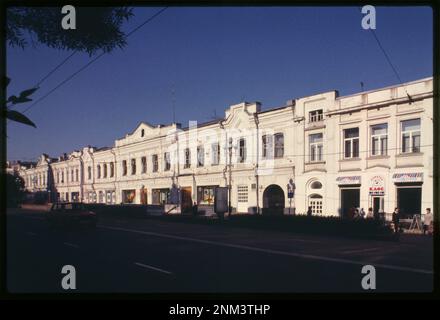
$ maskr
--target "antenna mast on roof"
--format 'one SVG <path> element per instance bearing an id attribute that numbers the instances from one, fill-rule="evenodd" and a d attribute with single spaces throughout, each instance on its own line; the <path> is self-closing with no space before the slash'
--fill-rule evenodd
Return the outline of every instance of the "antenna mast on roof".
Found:
<path id="1" fill-rule="evenodd" d="M 172 86 L 172 91 L 171 89 L 172 98 L 172 109 L 173 121 L 173 125 L 176 122 L 175 117 L 175 85 L 173 81 Z"/>

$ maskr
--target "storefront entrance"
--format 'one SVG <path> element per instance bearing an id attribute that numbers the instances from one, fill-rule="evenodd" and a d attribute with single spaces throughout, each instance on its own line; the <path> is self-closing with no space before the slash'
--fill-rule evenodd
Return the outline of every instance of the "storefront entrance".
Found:
<path id="1" fill-rule="evenodd" d="M 182 187 L 181 190 L 181 209 L 182 213 L 191 213 L 192 211 L 192 188 L 190 187 Z"/>
<path id="2" fill-rule="evenodd" d="M 403 217 L 408 218 L 412 218 L 414 214 L 421 214 L 421 208 L 422 188 L 421 186 L 411 185 L 406 186 L 402 185 L 397 187 L 397 206 L 400 210 Z"/>
<path id="3" fill-rule="evenodd" d="M 360 189 L 358 188 L 341 188 L 341 213 L 340 213 L 342 218 L 348 218 L 349 216 L 350 209 L 354 208 L 358 208 L 360 205 Z"/>

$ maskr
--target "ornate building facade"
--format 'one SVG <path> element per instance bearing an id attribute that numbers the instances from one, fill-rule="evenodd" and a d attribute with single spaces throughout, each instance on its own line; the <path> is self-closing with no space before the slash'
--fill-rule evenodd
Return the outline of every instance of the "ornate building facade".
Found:
<path id="1" fill-rule="evenodd" d="M 341 97 L 336 90 L 288 101 L 285 106 L 262 111 L 260 103 L 242 103 L 230 106 L 222 119 L 200 124 L 192 122 L 186 127 L 176 124 L 154 126 L 142 121 L 131 133 L 115 141 L 114 146 L 106 148 L 87 147 L 56 159 L 43 156 L 35 167 L 19 170 L 29 191 L 33 192 L 38 188 L 52 193 L 57 200 L 115 204 L 125 203 L 161 205 L 165 212 L 179 213 L 189 211 L 195 202 L 205 214 L 213 214 L 214 189 L 219 186 L 230 187 L 232 213 L 304 213 L 310 208 L 313 214 L 346 216 L 351 207 L 370 209 L 374 211 L 391 212 L 398 206 L 404 214 L 420 214 L 433 204 L 433 78 L 428 78 L 398 85 Z"/>

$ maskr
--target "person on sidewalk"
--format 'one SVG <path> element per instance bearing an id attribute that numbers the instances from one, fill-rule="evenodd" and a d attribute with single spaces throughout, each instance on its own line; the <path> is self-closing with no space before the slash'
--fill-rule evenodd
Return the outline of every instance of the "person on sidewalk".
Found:
<path id="1" fill-rule="evenodd" d="M 394 210 L 394 212 L 392 214 L 392 220 L 394 225 L 394 229 L 396 234 L 400 231 L 400 213 L 399 208 L 396 207 Z"/>
<path id="2" fill-rule="evenodd" d="M 423 227 L 423 234 L 426 235 L 427 233 L 430 234 L 430 229 L 432 226 L 433 222 L 433 218 L 430 207 L 429 209 L 428 207 L 424 216 Z"/>
<path id="3" fill-rule="evenodd" d="M 194 203 L 192 207 L 192 212 L 193 216 L 197 216 L 198 214 L 198 207 L 197 202 L 194 202 Z"/>
<path id="4" fill-rule="evenodd" d="M 307 215 L 308 217 L 312 216 L 312 208 L 313 207 L 309 206 L 307 211 Z"/>

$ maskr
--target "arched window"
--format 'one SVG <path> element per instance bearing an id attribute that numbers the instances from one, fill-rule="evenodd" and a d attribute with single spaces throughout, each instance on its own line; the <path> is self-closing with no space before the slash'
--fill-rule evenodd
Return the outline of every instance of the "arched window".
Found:
<path id="1" fill-rule="evenodd" d="M 107 178 L 107 164 L 104 164 L 103 167 L 103 177 L 106 178 Z"/>
<path id="2" fill-rule="evenodd" d="M 110 177 L 114 177 L 114 164 L 112 161 L 110 164 Z"/>
<path id="3" fill-rule="evenodd" d="M 311 186 L 311 189 L 322 189 L 322 185 L 319 181 L 315 181 L 311 184 L 310 188 Z"/>
<path id="4" fill-rule="evenodd" d="M 100 179 L 101 177 L 101 166 L 99 165 L 97 165 L 97 178 Z"/>

